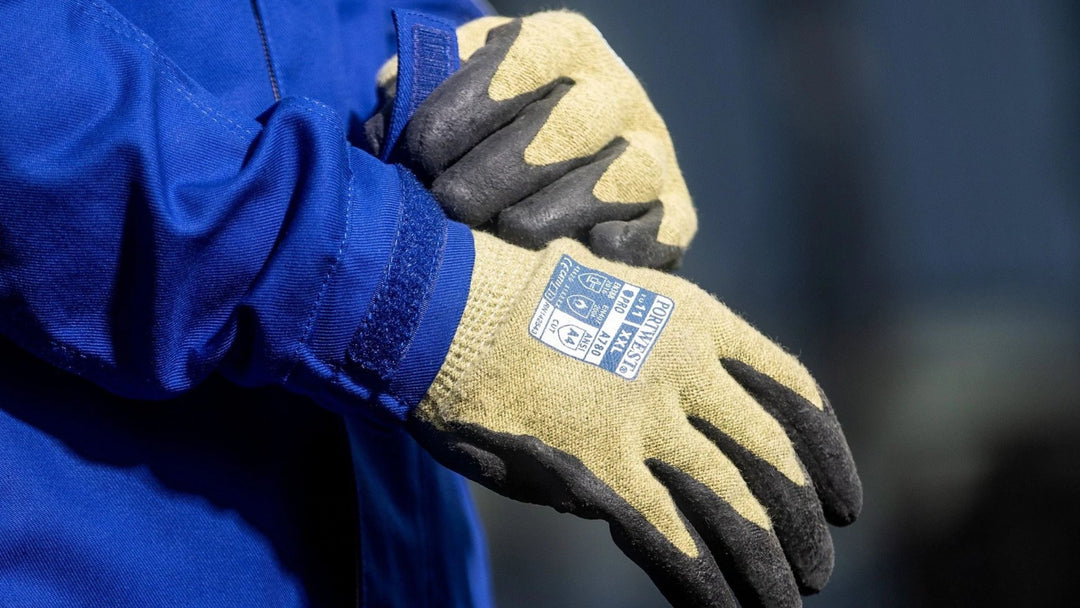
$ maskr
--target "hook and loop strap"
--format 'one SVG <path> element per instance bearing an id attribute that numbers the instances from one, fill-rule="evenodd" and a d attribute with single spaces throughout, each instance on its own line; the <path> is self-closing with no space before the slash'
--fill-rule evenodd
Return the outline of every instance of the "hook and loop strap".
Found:
<path id="1" fill-rule="evenodd" d="M 447 245 L 448 221 L 443 211 L 410 171 L 399 166 L 401 197 L 397 229 L 384 274 L 372 297 L 367 314 L 360 324 L 347 351 L 347 362 L 374 382 L 373 398 L 401 420 L 419 398 L 408 388 L 402 390 L 393 379 L 411 345 L 426 350 L 426 340 L 414 345 L 414 340 L 428 307 L 442 264 Z M 435 88 L 459 67 L 456 32 L 452 23 L 419 12 L 400 10 L 393 13 L 397 32 L 399 67 L 397 89 L 390 122 L 380 157 L 384 162 L 392 162 L 394 149 L 410 117 Z"/>
<path id="2" fill-rule="evenodd" d="M 408 121 L 419 106 L 444 80 L 457 70 L 460 65 L 456 33 L 453 23 L 420 12 L 405 10 L 395 10 L 393 14 L 397 32 L 398 64 L 397 89 L 389 126 L 381 153 L 381 160 L 389 161 L 401 135 Z"/>

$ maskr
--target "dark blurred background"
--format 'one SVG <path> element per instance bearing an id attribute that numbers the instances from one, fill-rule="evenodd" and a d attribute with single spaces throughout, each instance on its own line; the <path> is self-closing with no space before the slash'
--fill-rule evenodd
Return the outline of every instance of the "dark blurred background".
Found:
<path id="1" fill-rule="evenodd" d="M 1080 3 L 1071 0 L 967 2 L 933 0 L 665 1 L 566 0 L 565 5 L 529 0 L 492 0 L 499 12 L 513 16 L 564 5 L 588 15 L 640 78 L 669 126 L 698 209 L 701 229 L 679 273 L 702 285 L 802 358 L 828 392 L 844 425 L 866 487 L 864 514 L 853 527 L 835 531 L 837 565 L 831 584 L 806 606 L 1075 606 L 1071 589 L 1080 560 L 1080 175 Z M 497 595 L 502 608 L 545 606 L 642 608 L 667 606 L 645 576 L 611 543 L 605 525 L 510 501 L 478 488 L 476 492 L 488 529 Z"/>

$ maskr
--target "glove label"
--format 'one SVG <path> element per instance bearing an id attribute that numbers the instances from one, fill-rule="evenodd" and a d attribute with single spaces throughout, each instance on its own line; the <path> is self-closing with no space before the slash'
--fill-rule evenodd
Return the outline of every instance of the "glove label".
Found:
<path id="1" fill-rule="evenodd" d="M 666 325 L 675 306 L 671 299 L 641 287 L 623 281 L 609 274 L 583 266 L 564 254 L 556 266 L 529 325 L 529 334 L 559 352 L 607 370 L 628 380 L 634 380 Z"/>

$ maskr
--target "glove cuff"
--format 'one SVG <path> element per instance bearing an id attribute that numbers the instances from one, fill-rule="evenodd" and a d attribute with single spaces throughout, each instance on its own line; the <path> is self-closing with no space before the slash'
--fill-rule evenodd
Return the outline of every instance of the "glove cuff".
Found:
<path id="1" fill-rule="evenodd" d="M 425 409 L 425 402 L 450 404 L 457 382 L 467 374 L 474 363 L 482 359 L 482 355 L 489 347 L 500 326 L 509 316 L 510 310 L 535 269 L 541 255 L 509 244 L 489 234 L 473 231 L 475 259 L 467 303 L 444 361 L 420 406 Z"/>

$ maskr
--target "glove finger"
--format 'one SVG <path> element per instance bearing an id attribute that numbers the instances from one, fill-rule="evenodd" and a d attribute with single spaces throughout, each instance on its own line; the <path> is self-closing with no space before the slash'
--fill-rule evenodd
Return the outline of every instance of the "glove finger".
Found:
<path id="1" fill-rule="evenodd" d="M 618 492 L 591 472 L 579 459 L 545 444 L 535 437 L 493 432 L 477 425 L 454 424 L 440 430 L 425 421 L 411 419 L 409 430 L 440 463 L 509 498 L 548 506 L 586 518 L 607 520 L 614 540 L 621 550 L 646 572 L 664 595 L 677 608 L 709 607 L 735 608 L 735 601 L 715 561 L 698 534 L 681 517 L 666 488 L 657 481 L 644 466 L 624 468 L 621 484 L 634 486 L 634 492 Z M 633 504 L 624 496 L 649 497 Z"/>
<path id="2" fill-rule="evenodd" d="M 587 243 L 593 252 L 600 257 L 621 261 L 630 265 L 663 269 L 670 269 L 676 267 L 681 259 L 685 248 L 664 243 L 658 239 L 664 214 L 664 208 L 659 204 L 650 207 L 646 213 L 627 221 L 616 220 L 603 222 L 595 226 L 590 230 Z"/>
<path id="3" fill-rule="evenodd" d="M 657 234 L 663 215 L 660 200 L 636 203 L 612 203 L 599 200 L 594 194 L 594 186 L 610 165 L 627 147 L 626 140 L 618 139 L 584 165 L 572 170 L 548 186 L 501 211 L 495 221 L 494 229 L 498 236 L 520 246 L 537 249 L 558 238 L 569 237 L 583 242 L 607 258 L 638 266 L 667 268 L 673 266 L 681 256 L 683 249 L 657 242 Z"/>
<path id="4" fill-rule="evenodd" d="M 677 608 L 716 607 L 736 607 L 731 590 L 715 558 L 699 534 L 679 511 L 669 492 L 643 463 L 638 465 L 623 467 L 613 487 L 603 482 L 593 483 L 591 479 L 577 485 L 576 492 L 580 499 L 573 513 L 586 518 L 600 517 L 608 521 L 613 540 L 627 556 L 646 572 L 663 595 Z"/>
<path id="5" fill-rule="evenodd" d="M 835 414 L 827 399 L 818 390 L 817 397 L 820 407 L 789 387 L 741 360 L 726 358 L 721 360 L 724 368 L 768 412 L 783 426 L 813 482 L 828 522 L 840 526 L 849 524 L 856 519 L 862 507 L 862 489 L 851 452 Z"/>
<path id="6" fill-rule="evenodd" d="M 404 131 L 401 144 L 403 152 L 411 167 L 424 181 L 430 183 L 448 167 L 489 136 L 514 120 L 521 110 L 537 100 L 549 96 L 556 85 L 566 86 L 564 82 L 556 80 L 532 90 L 508 99 L 496 101 L 489 94 L 490 84 L 521 29 L 521 19 L 517 19 L 489 30 L 486 43 L 470 56 L 461 68 L 436 88 L 417 110 Z"/>
<path id="7" fill-rule="evenodd" d="M 652 472 L 671 492 L 681 511 L 703 538 L 741 605 L 767 607 L 802 606 L 799 590 L 768 515 L 746 485 L 739 470 L 724 454 L 703 435 L 688 424 L 677 446 L 672 446 L 647 461 Z"/>
<path id="8" fill-rule="evenodd" d="M 820 504 L 812 484 L 784 427 L 716 362 L 711 379 L 700 382 L 695 386 L 695 392 L 684 400 L 686 413 L 692 425 L 715 444 L 738 468 L 754 495 L 768 510 L 774 529 L 802 593 L 818 592 L 828 580 L 833 567 L 833 545 Z"/>
<path id="9" fill-rule="evenodd" d="M 549 90 L 548 95 L 526 106 L 511 123 L 505 125 L 477 144 L 435 177 L 430 186 L 432 192 L 451 218 L 475 227 L 491 219 L 500 211 L 538 191 L 578 167 L 592 162 L 597 155 L 587 156 L 550 164 L 537 165 L 526 162 L 524 151 L 544 123 L 552 109 L 566 91 L 569 85 L 557 84 Z"/>
<path id="10" fill-rule="evenodd" d="M 853 521 L 861 509 L 862 491 L 849 448 L 834 414 L 814 380 L 799 361 L 721 304 L 717 303 L 706 313 L 710 318 L 716 350 L 725 369 L 782 425 L 794 444 L 798 455 L 810 475 L 829 523 L 844 525 Z"/>
<path id="11" fill-rule="evenodd" d="M 730 588 L 712 554 L 704 549 L 706 544 L 688 522 L 684 520 L 684 525 L 697 546 L 701 548 L 695 556 L 689 556 L 675 547 L 634 509 L 627 504 L 616 500 L 609 509 L 610 514 L 605 516 L 608 520 L 612 538 L 618 547 L 645 572 L 674 608 L 736 608 L 737 604 Z M 660 485 L 660 491 L 667 491 Z"/>
<path id="12" fill-rule="evenodd" d="M 626 149 L 627 141 L 618 138 L 585 165 L 574 169 L 550 184 L 500 212 L 495 222 L 495 231 L 498 236 L 515 244 L 537 250 L 556 238 L 568 237 L 583 241 L 587 238 L 589 229 L 601 222 L 633 219 L 648 211 L 653 203 L 613 204 L 600 202 L 592 193 L 595 183 L 604 173 L 613 160 Z"/>
<path id="13" fill-rule="evenodd" d="M 705 313 L 709 318 L 707 322 L 711 326 L 717 357 L 723 360 L 738 360 L 770 376 L 780 383 L 788 387 L 818 408 L 822 408 L 821 394 L 814 379 L 802 364 L 779 345 L 762 334 L 747 322 L 722 304 L 714 301 Z"/>

